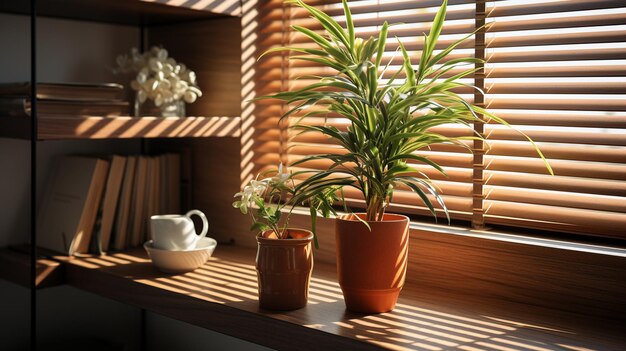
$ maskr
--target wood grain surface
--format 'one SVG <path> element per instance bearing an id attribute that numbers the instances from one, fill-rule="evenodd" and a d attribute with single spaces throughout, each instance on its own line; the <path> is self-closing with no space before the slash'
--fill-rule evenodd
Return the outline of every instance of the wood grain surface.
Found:
<path id="1" fill-rule="evenodd" d="M 443 291 L 416 287 L 406 288 L 394 312 L 374 315 L 353 314 L 345 310 L 340 288 L 336 282 L 334 265 L 316 262 L 307 308 L 289 312 L 272 312 L 259 309 L 254 264 L 255 250 L 232 246 L 220 245 L 208 263 L 193 272 L 176 275 L 163 274 L 155 269 L 142 250 L 123 252 L 100 257 L 65 259 L 68 283 L 76 287 L 205 328 L 280 350 L 298 349 L 305 350 L 335 349 L 340 350 L 364 350 L 381 348 L 399 350 L 620 350 L 626 344 L 622 325 L 603 319 L 529 305 L 471 296 L 459 300 L 459 294 L 450 295 Z"/>
<path id="2" fill-rule="evenodd" d="M 626 249 L 611 250 L 603 247 L 552 240 L 536 239 L 499 233 L 478 232 L 467 229 L 444 226 L 425 226 L 419 230 L 415 224 L 411 227 L 407 277 L 407 286 L 439 291 L 463 299 L 470 297 L 483 298 L 565 311 L 582 315 L 626 321 Z M 334 219 L 317 219 L 320 248 L 314 252 L 317 260 L 332 264 L 335 260 Z M 238 232 L 230 232 L 237 243 L 254 247 L 253 235 L 245 228 Z M 310 228 L 309 215 L 296 213 L 291 218 L 291 227 Z M 246 220 L 240 216 L 239 220 Z"/>
<path id="3" fill-rule="evenodd" d="M 30 288 L 30 281 L 31 274 L 30 270 L 31 264 L 29 254 L 8 248 L 2 248 L 0 251 L 0 279 L 4 279 L 25 287 Z M 63 284 L 65 278 L 63 270 L 63 265 L 57 261 L 44 258 L 39 258 L 36 264 L 36 277 L 35 284 L 38 289 Z"/>
<path id="4" fill-rule="evenodd" d="M 175 117 L 162 118 L 158 117 L 144 117 L 138 118 L 126 116 L 114 117 L 79 117 L 75 116 L 57 117 L 39 116 L 38 121 L 38 140 L 94 139 L 153 138 L 183 138 L 206 137 L 236 137 L 240 135 L 240 117 L 187 117 L 183 118 Z M 0 120 L 0 136 L 5 137 L 23 139 L 31 138 L 28 132 L 31 123 L 28 119 L 3 116 Z"/>

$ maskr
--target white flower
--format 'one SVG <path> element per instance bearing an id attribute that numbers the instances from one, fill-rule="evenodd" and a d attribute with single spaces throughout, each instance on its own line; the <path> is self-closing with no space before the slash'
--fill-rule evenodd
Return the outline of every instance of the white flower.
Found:
<path id="1" fill-rule="evenodd" d="M 194 84 L 196 83 L 196 76 L 195 72 L 191 71 L 189 71 L 187 76 L 188 76 L 189 83 Z"/>
<path id="2" fill-rule="evenodd" d="M 281 184 L 285 183 L 289 179 L 291 175 L 287 172 L 283 172 L 283 165 L 281 162 L 279 165 L 277 174 L 273 177 L 272 176 L 272 181 L 276 184 Z"/>
<path id="3" fill-rule="evenodd" d="M 242 213 L 247 213 L 247 209 L 253 205 L 254 205 L 254 199 L 262 196 L 265 191 L 269 185 L 267 180 L 260 180 L 262 181 L 255 180 L 251 180 L 249 184 L 240 192 L 235 194 L 234 197 L 240 197 L 240 200 L 235 203 Z"/>
<path id="4" fill-rule="evenodd" d="M 174 69 L 172 65 L 168 63 L 165 63 L 163 66 L 163 73 L 168 77 L 173 74 L 173 71 Z"/>
<path id="5" fill-rule="evenodd" d="M 136 81 L 140 84 L 144 84 L 148 78 L 146 73 L 142 71 L 137 74 Z"/>
<path id="6" fill-rule="evenodd" d="M 165 61 L 166 60 L 168 56 L 168 52 L 164 48 L 160 48 L 160 49 L 157 54 L 157 58 L 161 61 Z"/>
<path id="7" fill-rule="evenodd" d="M 157 72 L 161 70 L 163 66 L 161 62 L 156 59 L 156 58 L 153 57 L 149 59 L 148 63 L 148 67 L 153 71 Z"/>
<path id="8" fill-rule="evenodd" d="M 137 91 L 141 89 L 141 85 L 140 84 L 137 80 L 132 80 L 134 81 L 131 81 L 130 85 L 132 89 Z"/>
<path id="9" fill-rule="evenodd" d="M 162 96 L 160 93 L 157 93 L 156 97 L 154 99 L 154 103 L 157 107 L 161 105 L 162 105 L 163 101 L 163 97 Z"/>
<path id="10" fill-rule="evenodd" d="M 137 95 L 137 97 L 141 103 L 145 102 L 147 98 L 147 95 L 144 90 L 138 90 Z"/>
<path id="11" fill-rule="evenodd" d="M 185 102 L 190 103 L 196 102 L 197 96 L 194 92 L 190 91 L 188 91 L 184 93 L 184 98 Z"/>

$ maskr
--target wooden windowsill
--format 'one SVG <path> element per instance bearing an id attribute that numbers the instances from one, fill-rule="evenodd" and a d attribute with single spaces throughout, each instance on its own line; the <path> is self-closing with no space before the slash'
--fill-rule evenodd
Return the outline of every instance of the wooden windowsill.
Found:
<path id="1" fill-rule="evenodd" d="M 142 117 L 138 118 L 127 116 L 108 117 L 42 116 L 37 119 L 38 129 L 38 140 L 104 139 L 153 138 L 185 138 L 208 137 L 239 137 L 241 119 L 237 117 Z M 30 139 L 30 118 L 0 116 L 0 137 L 23 139 Z"/>
<path id="2" fill-rule="evenodd" d="M 573 350 L 603 350 L 620 349 L 626 342 L 619 323 L 527 305 L 462 297 L 460 292 L 429 291 L 417 288 L 405 289 L 395 311 L 371 316 L 346 312 L 340 288 L 336 282 L 334 266 L 317 262 L 310 288 L 309 304 L 304 309 L 288 312 L 261 311 L 258 306 L 256 273 L 254 267 L 255 251 L 234 246 L 220 245 L 212 259 L 196 271 L 178 275 L 162 274 L 154 268 L 143 250 L 135 250 L 98 257 L 80 258 L 57 258 L 64 262 L 67 283 L 78 288 L 198 326 L 277 349 L 319 350 L 323 348 L 353 350 L 386 348 L 396 350 L 548 350 L 556 349 Z"/>

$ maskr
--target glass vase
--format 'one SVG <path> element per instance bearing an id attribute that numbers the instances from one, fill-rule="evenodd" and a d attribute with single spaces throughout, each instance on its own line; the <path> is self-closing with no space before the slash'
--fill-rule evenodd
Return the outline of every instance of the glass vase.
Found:
<path id="1" fill-rule="evenodd" d="M 141 103 L 136 94 L 135 98 L 134 109 L 134 116 L 137 117 L 147 116 L 166 117 L 186 117 L 186 109 L 185 102 L 181 99 L 182 100 L 173 101 L 168 103 L 164 103 L 157 107 L 152 100 L 148 99 Z"/>

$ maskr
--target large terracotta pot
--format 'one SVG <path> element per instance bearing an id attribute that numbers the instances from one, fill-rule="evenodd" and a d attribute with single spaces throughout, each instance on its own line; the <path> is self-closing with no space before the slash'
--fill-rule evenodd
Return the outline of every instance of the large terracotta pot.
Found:
<path id="1" fill-rule="evenodd" d="M 409 220 L 406 216 L 391 214 L 384 214 L 383 221 L 373 222 L 368 222 L 371 228 L 371 232 L 366 225 L 352 215 L 344 215 L 337 218 L 336 225 L 337 261 L 338 278 L 344 297 L 347 309 L 354 312 L 373 313 L 379 313 L 391 311 L 394 307 L 405 280 L 407 263 L 409 231 Z M 361 218 L 365 218 L 365 214 L 355 214 Z"/>
<path id="2" fill-rule="evenodd" d="M 257 236 L 258 248 L 256 260 L 256 266 L 258 279 L 259 301 L 261 308 L 273 310 L 292 310 L 305 307 L 308 297 L 308 289 L 313 266 L 312 244 L 313 235 L 310 231 L 298 229 L 288 229 L 288 239 L 277 239 L 273 231 L 267 231 Z"/>

